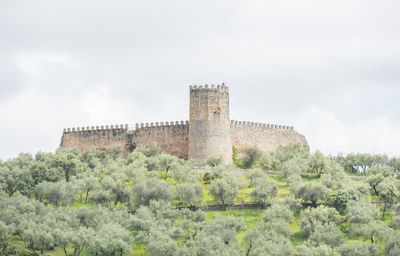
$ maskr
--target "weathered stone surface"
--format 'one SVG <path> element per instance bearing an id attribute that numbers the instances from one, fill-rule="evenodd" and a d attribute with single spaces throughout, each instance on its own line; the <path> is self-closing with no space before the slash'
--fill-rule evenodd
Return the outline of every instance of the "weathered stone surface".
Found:
<path id="1" fill-rule="evenodd" d="M 151 146 L 156 145 L 160 147 L 162 151 L 179 157 L 179 158 L 188 159 L 189 124 L 180 124 L 178 125 L 158 126 L 141 128 L 137 129 L 133 133 L 132 143 L 137 147 L 142 146 Z"/>
<path id="2" fill-rule="evenodd" d="M 232 150 L 231 133 L 229 117 L 229 98 L 228 89 L 224 86 L 220 86 L 216 88 L 207 88 L 203 87 L 190 89 L 190 115 L 189 138 L 189 158 L 197 160 L 200 165 L 205 164 L 209 156 L 215 156 L 222 157 L 225 163 L 230 164 L 232 163 Z"/>
<path id="3" fill-rule="evenodd" d="M 226 163 L 232 163 L 232 146 L 241 149 L 252 146 L 256 146 L 266 152 L 275 150 L 281 145 L 298 144 L 308 146 L 305 137 L 295 131 L 293 127 L 287 126 L 239 121 L 229 121 L 229 95 L 228 88 L 224 85 L 213 86 L 190 86 L 190 121 L 179 121 L 135 124 L 135 130 L 128 130 L 128 125 L 118 125 L 75 128 L 64 129 L 61 141 L 61 147 L 84 149 L 95 148 L 109 152 L 116 146 L 122 145 L 127 153 L 141 146 L 150 146 L 157 145 L 165 152 L 186 159 L 196 159 L 200 165 L 205 163 L 208 157 L 213 156 L 222 157 Z"/>
<path id="4" fill-rule="evenodd" d="M 262 126 L 255 126 L 244 124 L 239 125 L 231 124 L 232 139 L 232 143 L 235 148 L 241 149 L 253 146 L 256 146 L 265 152 L 269 152 L 274 151 L 280 146 L 288 145 L 293 144 L 308 145 L 305 137 L 294 130 L 288 129 L 271 128 Z"/>
<path id="5" fill-rule="evenodd" d="M 115 146 L 120 145 L 125 146 L 126 142 L 127 129 L 123 128 L 123 129 L 118 128 L 108 129 L 96 129 L 96 128 L 84 130 L 78 130 L 73 128 L 71 132 L 64 131 L 61 141 L 61 146 L 68 148 L 76 148 L 80 150 L 85 150 L 91 148 L 96 148 L 100 150 L 103 150 L 108 152 L 112 150 Z"/>

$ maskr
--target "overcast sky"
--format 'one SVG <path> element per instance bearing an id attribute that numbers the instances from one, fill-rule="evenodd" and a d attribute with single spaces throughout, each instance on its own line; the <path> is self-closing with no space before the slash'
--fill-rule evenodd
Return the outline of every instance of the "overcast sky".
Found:
<path id="1" fill-rule="evenodd" d="M 400 2 L 396 0 L 337 0 L 333 1 L 307 0 L 265 0 L 237 1 L 199 0 L 87 1 L 43 1 L 1 0 L 0 8 L 0 159 L 14 157 L 20 152 L 54 151 L 59 145 L 63 128 L 70 127 L 128 123 L 131 127 L 137 122 L 188 120 L 189 85 L 214 84 L 224 83 L 230 87 L 231 103 L 231 119 L 291 125 L 306 137 L 313 151 L 318 149 L 325 153 L 367 152 L 400 155 Z"/>

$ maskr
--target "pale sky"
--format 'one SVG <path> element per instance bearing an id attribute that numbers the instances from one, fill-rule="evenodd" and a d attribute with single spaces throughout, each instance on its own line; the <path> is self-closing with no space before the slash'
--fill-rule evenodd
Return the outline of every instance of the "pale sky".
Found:
<path id="1" fill-rule="evenodd" d="M 230 88 L 231 102 L 231 119 L 290 125 L 306 136 L 312 150 L 319 150 L 328 154 L 355 152 L 386 153 L 400 156 L 400 2 L 396 0 L 337 0 L 333 1 L 307 0 L 253 0 L 249 1 L 187 0 L 105 1 L 1 0 L 0 6 L 0 159 L 12 158 L 21 152 L 54 151 L 59 145 L 63 128 L 79 126 L 105 125 L 144 122 L 187 120 L 189 107 L 189 85 L 216 84 L 224 83 Z"/>

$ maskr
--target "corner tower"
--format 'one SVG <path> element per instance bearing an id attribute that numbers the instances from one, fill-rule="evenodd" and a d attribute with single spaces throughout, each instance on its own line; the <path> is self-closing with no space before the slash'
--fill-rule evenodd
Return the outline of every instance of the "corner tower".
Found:
<path id="1" fill-rule="evenodd" d="M 188 153 L 189 159 L 196 159 L 200 165 L 204 165 L 209 157 L 212 156 L 222 157 L 226 164 L 232 164 L 232 151 L 231 132 L 229 116 L 229 93 L 228 88 L 224 85 L 210 86 L 204 85 L 206 86 L 190 86 L 190 107 L 189 142 L 189 148 Z"/>

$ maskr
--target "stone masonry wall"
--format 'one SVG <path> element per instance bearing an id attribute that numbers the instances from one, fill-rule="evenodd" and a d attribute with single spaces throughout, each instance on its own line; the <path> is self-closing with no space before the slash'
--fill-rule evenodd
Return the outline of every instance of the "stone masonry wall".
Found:
<path id="1" fill-rule="evenodd" d="M 247 147 L 256 146 L 265 152 L 269 152 L 274 151 L 280 146 L 292 144 L 298 144 L 303 145 L 308 147 L 307 141 L 304 136 L 295 131 L 293 127 L 287 126 L 267 124 L 245 122 L 232 120 L 231 123 L 232 145 L 239 149 L 243 149 Z"/>
<path id="2" fill-rule="evenodd" d="M 229 111 L 229 95 L 228 88 L 224 85 L 210 86 L 207 85 L 203 86 L 190 86 L 190 111 L 189 148 L 189 157 L 197 160 L 200 165 L 205 164 L 208 158 L 212 156 L 222 157 L 225 163 L 228 164 L 232 163 L 232 145 L 230 132 Z"/>
<path id="3" fill-rule="evenodd" d="M 135 148 L 142 146 L 151 146 L 156 145 L 160 147 L 162 151 L 176 156 L 183 159 L 193 158 L 202 166 L 209 156 L 221 156 L 227 164 L 232 163 L 232 146 L 241 149 L 255 145 L 265 152 L 275 151 L 280 145 L 299 144 L 309 147 L 304 136 L 294 131 L 293 127 L 286 126 L 235 121 L 230 121 L 229 114 L 229 88 L 223 84 L 215 86 L 190 86 L 190 98 L 189 121 L 136 124 L 135 130 L 128 130 L 128 125 L 105 126 L 69 128 L 64 130 L 61 141 L 61 147 L 74 148 L 81 150 L 92 148 L 109 152 L 116 146 L 123 146 L 126 153 L 132 152 Z"/>
<path id="4" fill-rule="evenodd" d="M 189 127 L 189 121 L 176 121 L 174 122 L 167 122 L 155 123 L 136 125 L 136 130 L 130 131 L 128 132 L 132 134 L 132 142 L 135 148 L 142 146 L 151 146 L 156 145 L 160 147 L 163 152 L 171 154 L 183 159 L 188 159 Z"/>
<path id="5" fill-rule="evenodd" d="M 125 146 L 126 142 L 128 127 L 127 125 L 112 125 L 110 126 L 82 127 L 64 129 L 62 137 L 60 146 L 68 148 L 76 148 L 82 151 L 91 148 L 95 148 L 99 150 L 103 150 L 109 152 L 116 146 L 120 145 Z"/>

